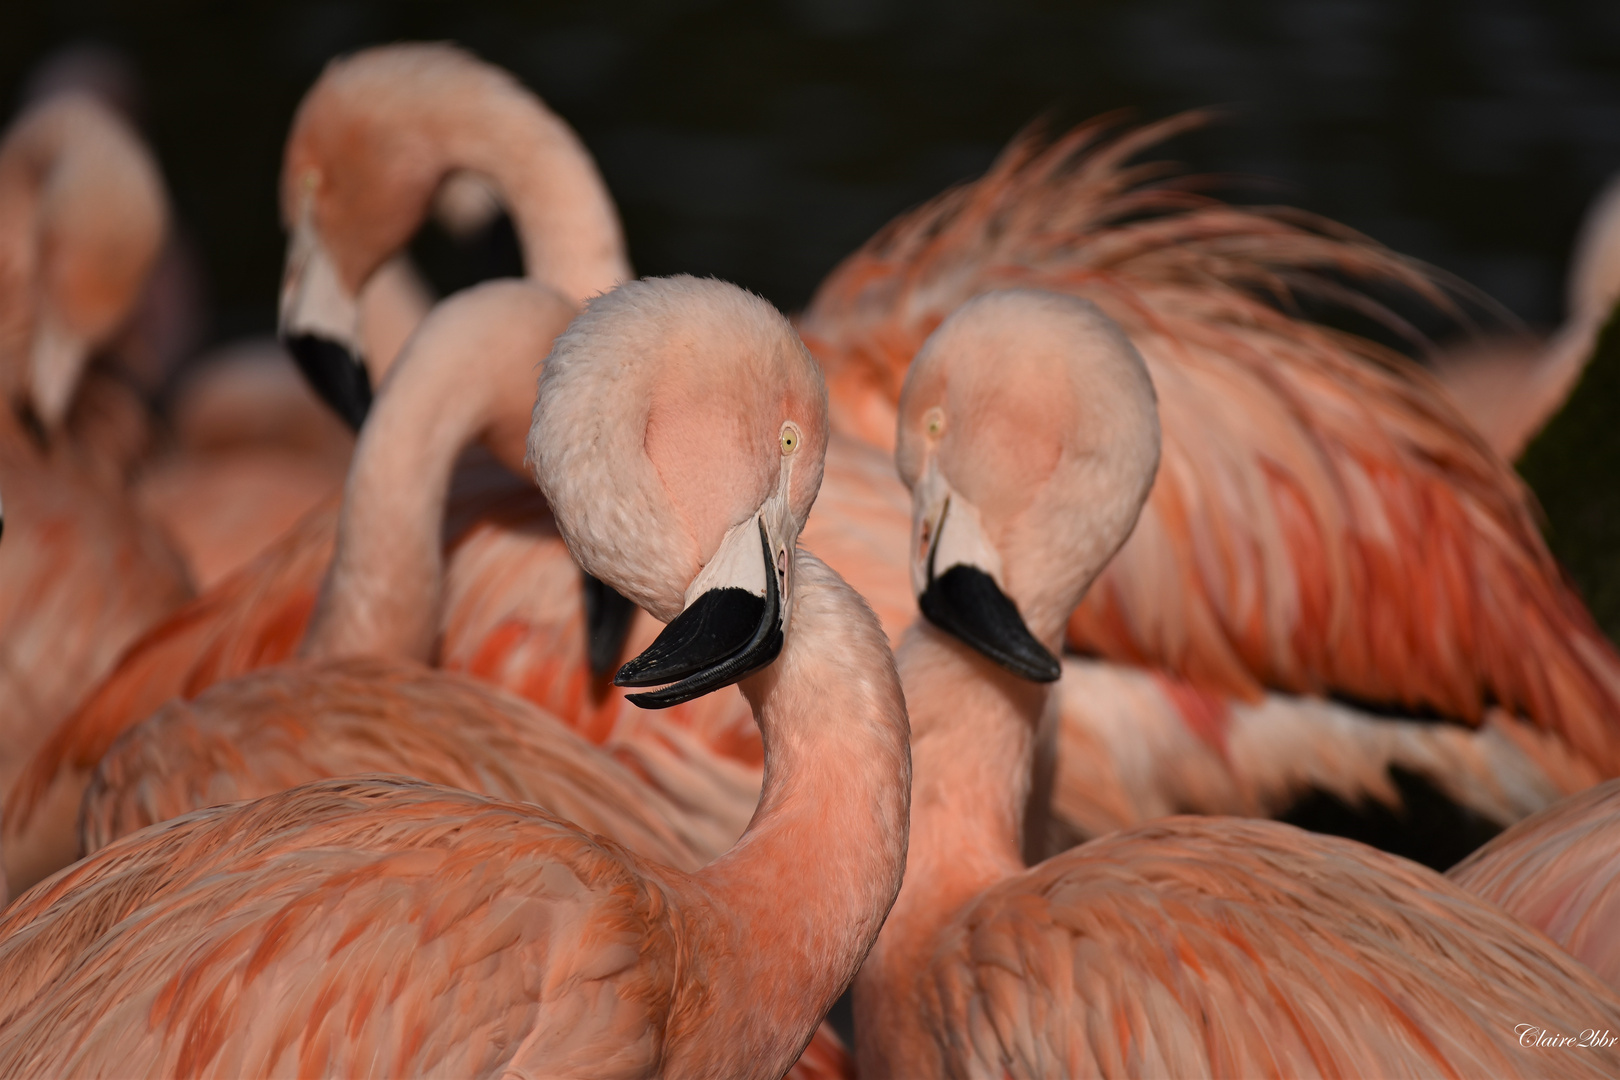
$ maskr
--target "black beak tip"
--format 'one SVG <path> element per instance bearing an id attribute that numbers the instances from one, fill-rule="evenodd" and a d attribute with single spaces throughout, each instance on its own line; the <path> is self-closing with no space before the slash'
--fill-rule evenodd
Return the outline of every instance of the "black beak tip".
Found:
<path id="1" fill-rule="evenodd" d="M 373 395 L 368 373 L 358 357 L 342 344 L 316 334 L 298 333 L 283 336 L 283 343 L 318 396 L 339 415 L 353 431 L 359 430 L 371 406 Z"/>
<path id="2" fill-rule="evenodd" d="M 1005 595 L 989 575 L 974 567 L 958 564 L 933 579 L 919 598 L 919 607 L 927 619 L 1018 677 L 1047 684 L 1059 680 L 1062 671 L 1060 662 L 1028 629 L 1012 600 Z"/>
<path id="3" fill-rule="evenodd" d="M 668 624 L 648 649 L 619 668 L 613 684 L 623 687 L 647 687 L 666 683 L 661 688 L 626 697 L 631 703 L 644 708 L 665 708 L 686 702 L 733 683 L 774 661 L 784 645 L 780 597 L 774 573 L 766 572 L 766 593 L 762 598 L 742 588 L 726 587 L 705 592 Z M 763 524 L 759 531 L 766 568 L 775 566 Z"/>

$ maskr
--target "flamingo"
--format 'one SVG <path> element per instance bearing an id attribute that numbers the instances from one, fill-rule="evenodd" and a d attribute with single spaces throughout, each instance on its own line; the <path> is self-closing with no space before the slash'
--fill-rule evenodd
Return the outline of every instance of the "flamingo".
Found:
<path id="1" fill-rule="evenodd" d="M 695 874 L 657 864 L 535 809 L 408 780 L 329 780 L 245 804 L 203 811 L 128 837 L 21 898 L 0 921 L 0 1070 L 49 1073 L 230 1071 L 233 1075 L 492 1074 L 554 1075 L 590 1063 L 620 1075 L 776 1077 L 786 1072 L 869 948 L 901 882 L 909 789 L 906 711 L 882 628 L 857 594 L 794 542 L 816 492 L 826 435 L 825 391 L 813 362 L 783 317 L 757 298 L 715 281 L 631 282 L 591 304 L 554 348 L 542 376 L 529 452 L 571 550 L 586 568 L 671 624 L 620 676 L 647 687 L 643 701 L 659 706 L 739 681 L 759 720 L 770 764 L 759 810 L 739 844 Z M 96 921 L 104 928 L 87 948 L 69 953 L 53 945 Z"/>
<path id="2" fill-rule="evenodd" d="M 370 401 L 370 380 L 359 339 L 356 296 L 380 266 L 400 251 L 424 220 L 441 185 L 469 175 L 486 178 L 514 215 L 529 278 L 547 284 L 577 304 L 632 277 L 617 214 L 594 163 L 571 129 L 507 73 L 448 45 L 403 44 L 371 49 L 330 64 L 299 106 L 288 141 L 282 175 L 282 211 L 291 236 L 281 299 L 280 332 L 311 382 L 356 429 Z"/>
<path id="3" fill-rule="evenodd" d="M 452 465 L 464 445 L 480 439 L 507 461 L 522 462 L 530 410 L 509 406 L 529 399 L 536 363 L 573 315 L 573 306 L 542 285 L 522 280 L 489 282 L 460 292 L 433 309 L 382 386 L 355 451 L 331 565 L 295 660 L 215 685 L 192 701 L 173 701 L 121 736 L 99 763 L 78 812 L 79 853 L 91 853 L 134 831 L 202 807 L 262 797 L 314 780 L 379 773 L 399 774 L 511 801 L 530 802 L 661 863 L 692 871 L 721 854 L 743 830 L 758 800 L 758 776 L 703 757 L 700 746 L 679 743 L 657 759 L 658 787 L 642 778 L 652 770 L 642 754 L 621 762 L 532 704 L 463 675 L 421 666 L 432 655 L 443 574 L 439 536 Z M 824 1034 L 811 1044 L 822 1069 L 838 1072 L 845 1053 L 834 1035 Z M 571 581 L 573 563 L 553 534 L 558 577 Z M 480 378 L 465 377 L 476 362 Z"/>
<path id="4" fill-rule="evenodd" d="M 1451 870 L 1447 876 L 1459 886 L 1499 906 L 1519 920 L 1544 932 L 1599 976 L 1610 987 L 1620 990 L 1620 851 L 1620 781 L 1610 781 L 1580 793 L 1508 829 Z"/>
<path id="5" fill-rule="evenodd" d="M 901 894 L 855 984 L 857 1059 L 861 1077 L 1117 1075 L 1516 1075 L 1540 1069 L 1546 1059 L 1521 1045 L 1522 1031 L 1620 1027 L 1620 999 L 1536 933 L 1415 864 L 1344 841 L 1261 820 L 1174 817 L 1110 835 L 1026 868 L 1019 839 L 1038 731 L 1052 720 L 1058 652 L 1070 610 L 1131 532 L 1159 465 L 1159 422 L 1150 370 L 1121 328 L 1087 300 L 1024 289 L 990 292 L 959 307 L 929 338 L 908 370 L 899 405 L 897 463 L 915 498 L 912 576 L 922 614 L 896 655 L 913 723 L 915 776 L 910 853 Z M 1560 1075 L 1613 1075 L 1620 1052 L 1603 1046 L 1557 1060 Z"/>
<path id="6" fill-rule="evenodd" d="M 555 273 L 570 299 L 608 287 L 625 275 L 619 226 L 590 160 L 566 127 L 509 77 L 448 46 L 401 46 L 375 50 L 331 66 L 300 109 L 289 142 L 283 188 L 293 232 L 283 310 L 285 334 L 296 344 L 311 313 L 343 308 L 344 351 L 361 331 L 351 296 L 371 286 L 415 226 L 441 172 L 474 169 L 490 175 L 511 203 L 540 272 Z M 336 500 L 320 505 L 251 563 L 133 644 L 113 673 L 42 748 L 8 798 L 0 849 L 13 893 L 71 859 L 78 806 L 90 773 L 115 737 L 174 697 L 192 697 L 212 683 L 288 658 L 302 634 L 332 550 L 338 515 Z M 510 584 L 515 604 L 496 608 L 506 615 L 528 603 L 556 606 L 548 568 L 538 589 L 524 589 L 509 559 L 492 563 L 480 555 L 514 534 L 551 533 L 548 510 L 531 485 L 492 476 L 490 468 L 474 466 L 455 484 L 447 528 L 451 545 L 446 618 L 454 622 L 464 583 L 455 562 L 463 550 L 474 577 L 487 572 Z M 381 223 L 397 241 L 377 249 L 377 214 L 386 208 L 408 215 L 402 223 L 384 215 Z M 357 276 L 348 285 L 330 278 L 329 249 Z M 341 386 L 360 387 L 344 361 L 330 368 Z M 563 549 L 553 535 L 535 556 L 548 565 Z M 437 137 L 433 161 L 414 153 L 425 133 Z M 380 369 L 387 354 L 366 342 L 369 362 Z M 467 113 L 481 104 L 490 114 L 469 124 Z M 570 183 L 582 189 L 578 199 L 567 199 Z M 527 415 L 527 396 L 512 403 Z M 526 612 L 523 622 L 552 620 Z M 356 398 L 348 419 L 359 421 Z"/>
<path id="7" fill-rule="evenodd" d="M 1514 461 L 1572 393 L 1593 351 L 1599 332 L 1620 299 L 1620 179 L 1618 175 L 1601 191 L 1589 209 L 1579 231 L 1569 273 L 1566 321 L 1545 343 L 1521 335 L 1474 342 L 1435 355 L 1434 371 L 1462 413 L 1502 458 Z"/>
<path id="8" fill-rule="evenodd" d="M 161 182 L 146 150 L 118 118 L 90 98 L 67 94 L 41 102 L 19 117 L 0 140 L 0 380 L 7 406 L 0 410 L 0 476 L 11 510 L 11 531 L 0 557 L 0 789 L 7 789 L 36 747 L 114 663 L 126 644 L 190 596 L 183 570 L 154 529 L 140 517 L 99 457 L 100 444 L 83 444 L 62 429 L 87 356 L 115 333 L 135 302 L 163 236 L 166 214 Z"/>
<path id="9" fill-rule="evenodd" d="M 1620 663 L 1545 549 L 1523 483 L 1469 428 L 1432 378 L 1396 353 L 1283 312 L 1263 298 L 1318 295 L 1377 311 L 1342 284 L 1346 276 L 1406 287 L 1444 303 L 1427 274 L 1372 242 L 1297 212 L 1232 208 L 1163 179 L 1164 166 L 1130 164 L 1144 149 L 1203 120 L 1195 113 L 1113 136 L 1106 117 L 1044 144 L 1032 134 L 1015 141 L 985 176 L 897 219 L 826 278 L 798 325 L 828 377 L 834 431 L 891 446 L 900 384 L 921 341 L 956 307 L 982 291 L 1022 284 L 1090 298 L 1125 328 L 1151 368 L 1166 422 L 1163 465 L 1136 531 L 1072 617 L 1065 640 L 1084 659 L 1068 666 L 1063 743 L 1104 749 L 1113 763 L 1058 764 L 1058 802 L 1098 823 L 1143 821 L 1137 808 L 1281 812 L 1313 788 L 1389 808 L 1398 825 L 1406 807 L 1388 766 L 1415 773 L 1438 803 L 1450 797 L 1493 829 L 1620 770 Z M 1111 722 L 1133 698 L 1180 742 L 1202 744 L 1216 775 L 1213 785 L 1157 758 Z M 1233 747 L 1269 728 L 1308 751 L 1236 755 Z M 1473 740 L 1443 737 L 1441 724 L 1479 733 Z M 1157 773 L 1158 790 L 1137 788 L 1143 773 Z M 1403 722 L 1391 739 L 1385 717 Z"/>

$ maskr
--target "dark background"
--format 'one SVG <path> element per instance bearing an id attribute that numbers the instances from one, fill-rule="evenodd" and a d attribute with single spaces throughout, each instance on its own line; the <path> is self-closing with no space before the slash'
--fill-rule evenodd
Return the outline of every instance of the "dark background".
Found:
<path id="1" fill-rule="evenodd" d="M 274 198 L 281 143 L 296 101 L 332 55 L 401 38 L 453 39 L 515 72 L 574 124 L 596 156 L 623 211 L 637 271 L 714 273 L 752 287 L 788 309 L 802 305 L 824 272 L 895 213 L 982 169 L 1005 140 L 1039 114 L 1065 123 L 1124 106 L 1145 120 L 1212 103 L 1231 107 L 1229 123 L 1171 145 L 1190 167 L 1270 177 L 1279 183 L 1250 197 L 1304 205 L 1464 277 L 1537 327 L 1561 318 L 1564 265 L 1584 206 L 1620 162 L 1620 0 L 1245 0 L 1144 0 L 1056 3 L 1031 0 L 843 0 L 435 3 L 130 0 L 6 0 L 0 36 L 0 101 L 14 111 L 32 67 L 58 46 L 91 38 L 119 47 L 133 60 L 143 84 L 142 123 L 160 158 L 211 290 L 209 340 L 271 330 L 282 249 Z M 446 286 L 462 271 L 428 246 L 428 272 Z"/>

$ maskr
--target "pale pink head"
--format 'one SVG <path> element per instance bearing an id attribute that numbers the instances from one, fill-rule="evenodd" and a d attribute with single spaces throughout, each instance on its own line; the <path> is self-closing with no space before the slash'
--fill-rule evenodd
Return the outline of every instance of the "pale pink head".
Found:
<path id="1" fill-rule="evenodd" d="M 25 387 L 34 411 L 48 429 L 64 417 L 89 354 L 112 338 L 133 310 L 162 246 L 167 227 L 167 200 L 157 165 L 138 137 L 116 113 L 92 97 L 78 93 L 56 96 L 33 107 L 14 123 L 0 149 L 0 209 L 8 235 L 0 242 L 29 246 L 0 261 L 26 268 L 32 280 L 3 286 L 11 295 L 0 301 L 9 308 L 27 303 L 28 311 L 0 311 L 0 322 L 26 327 L 27 361 L 7 356 L 5 377 L 14 396 Z"/>
<path id="2" fill-rule="evenodd" d="M 1006 600 L 1036 640 L 1004 643 L 1013 652 L 992 657 L 1031 678 L 1057 678 L 1055 654 L 1064 623 L 1090 583 L 1130 534 L 1154 478 L 1160 445 L 1156 398 L 1144 361 L 1120 328 L 1089 301 L 1045 292 L 1014 290 L 986 294 L 962 306 L 929 337 L 908 371 L 899 406 L 896 461 L 914 497 L 913 579 L 926 615 L 979 648 L 994 653 L 998 643 L 971 636 L 1016 637 Z M 952 619 L 982 625 L 946 626 Z"/>
<path id="3" fill-rule="evenodd" d="M 541 375 L 529 445 L 530 459 L 568 546 L 582 567 L 671 626 L 658 641 L 701 618 L 740 620 L 762 600 L 777 607 L 773 625 L 741 628 L 785 634 L 791 607 L 794 546 L 820 485 L 827 434 L 827 398 L 818 368 L 786 319 L 767 302 L 724 282 L 682 276 L 629 282 L 592 301 L 555 344 Z M 721 594 L 756 598 L 717 615 L 714 605 Z M 628 670 L 660 648 L 657 644 Z"/>
<path id="4" fill-rule="evenodd" d="M 448 44 L 405 43 L 369 49 L 331 63 L 305 97 L 294 119 L 282 165 L 281 194 L 283 221 L 291 234 L 282 285 L 280 329 L 293 354 L 327 400 L 356 427 L 369 404 L 371 375 L 359 364 L 379 359 L 360 355 L 358 295 L 378 269 L 405 247 L 445 184 L 465 180 L 455 191 L 493 194 L 511 210 L 523 248 L 527 274 L 576 302 L 631 276 L 616 211 L 590 156 L 571 129 L 510 74 Z"/>

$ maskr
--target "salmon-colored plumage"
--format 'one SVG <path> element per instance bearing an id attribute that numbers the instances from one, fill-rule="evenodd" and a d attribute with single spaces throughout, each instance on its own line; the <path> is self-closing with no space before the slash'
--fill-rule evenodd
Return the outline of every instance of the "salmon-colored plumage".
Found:
<path id="1" fill-rule="evenodd" d="M 19 117 L 0 143 L 0 411 L 0 485 L 5 491 L 7 537 L 0 551 L 0 789 L 7 789 L 31 752 L 109 669 L 130 640 L 190 595 L 183 570 L 154 530 L 135 511 L 123 490 L 121 471 L 101 458 L 102 444 L 60 429 L 90 350 L 106 342 L 133 306 L 163 237 L 166 211 L 161 184 L 149 155 L 123 123 L 89 98 L 70 96 L 48 100 Z"/>
<path id="2" fill-rule="evenodd" d="M 1430 377 L 1386 348 L 1309 323 L 1277 306 L 1298 294 L 1371 305 L 1334 275 L 1400 285 L 1441 300 L 1425 274 L 1381 247 L 1303 214 L 1226 206 L 1161 179 L 1163 166 L 1128 164 L 1144 148 L 1198 121 L 1190 116 L 1109 138 L 1105 121 L 1084 126 L 1043 148 L 1032 136 L 1015 141 L 987 175 L 897 220 L 830 275 L 801 319 L 801 330 L 828 374 L 836 427 L 885 446 L 891 439 L 901 378 L 921 341 L 956 305 L 986 289 L 1025 284 L 1091 298 L 1123 326 L 1149 363 L 1165 420 L 1164 464 L 1135 534 L 1074 616 L 1067 639 L 1075 648 L 1114 660 L 1159 666 L 1201 688 L 1254 703 L 1264 690 L 1349 696 L 1400 712 L 1430 711 L 1477 725 L 1492 702 L 1556 732 L 1605 776 L 1620 770 L 1620 662 L 1561 578 L 1537 531 L 1525 487 L 1466 427 Z"/>
<path id="3" fill-rule="evenodd" d="M 1611 781 L 1567 799 L 1502 833 L 1448 873 L 1452 881 L 1554 939 L 1611 987 L 1620 992 L 1620 781 Z"/>
<path id="4" fill-rule="evenodd" d="M 880 627 L 862 601 L 787 534 L 780 559 L 794 559 L 780 659 L 744 683 L 775 761 L 748 833 L 738 846 L 695 875 L 658 865 L 529 807 L 404 781 L 334 780 L 179 819 L 124 839 L 17 901 L 0 924 L 0 1069 L 91 1074 L 126 1071 L 341 1075 L 434 1071 L 553 1075 L 577 1062 L 610 1063 L 619 1076 L 778 1076 L 789 1068 L 870 944 L 900 882 L 907 787 L 904 708 Z M 745 502 L 762 523 L 782 505 L 794 532 L 814 497 L 826 429 L 816 369 L 779 315 L 732 287 L 680 279 L 636 285 L 627 301 L 597 303 L 546 366 L 568 372 L 541 395 L 550 423 L 537 419 L 533 453 L 551 499 L 589 569 L 667 617 Z M 615 415 L 709 377 L 733 391 L 711 406 L 738 418 L 673 451 L 648 431 L 623 430 L 599 447 L 622 491 L 569 472 L 570 416 Z M 590 540 L 623 516 L 616 500 L 642 508 L 651 543 L 634 562 L 602 553 Z M 717 484 L 672 503 L 653 464 L 670 452 L 713 471 Z M 799 458 L 729 433 L 755 422 L 805 433 Z M 706 337 L 703 357 L 669 347 L 692 339 L 689 311 L 737 327 L 736 340 Z M 654 346 L 630 358 L 596 343 L 624 330 Z M 781 483 L 757 483 L 766 468 L 780 471 Z M 836 1045 L 814 1064 L 838 1066 Z M 462 694 L 492 694 L 460 682 Z"/>
<path id="5" fill-rule="evenodd" d="M 1538 934 L 1427 870 L 1372 849 L 1265 821 L 1177 817 L 1114 833 L 1026 869 L 1019 852 L 1034 751 L 1053 693 L 968 644 L 1000 629 L 918 621 L 896 655 L 913 724 L 915 771 L 911 842 L 903 891 L 856 983 L 857 1057 L 862 1077 L 1526 1075 L 1543 1072 L 1546 1060 L 1523 1033 L 1620 1030 L 1620 999 Z M 1129 533 L 1152 480 L 1160 436 L 1144 361 L 1093 305 L 1021 290 L 993 293 L 960 308 L 925 345 L 903 387 L 897 458 L 932 546 L 913 553 L 925 598 L 936 593 L 936 574 L 972 570 L 993 580 L 1035 641 L 1055 650 L 1072 606 Z M 1556 1060 L 1559 1075 L 1605 1076 L 1620 1068 L 1620 1050 L 1598 1042 Z"/>

